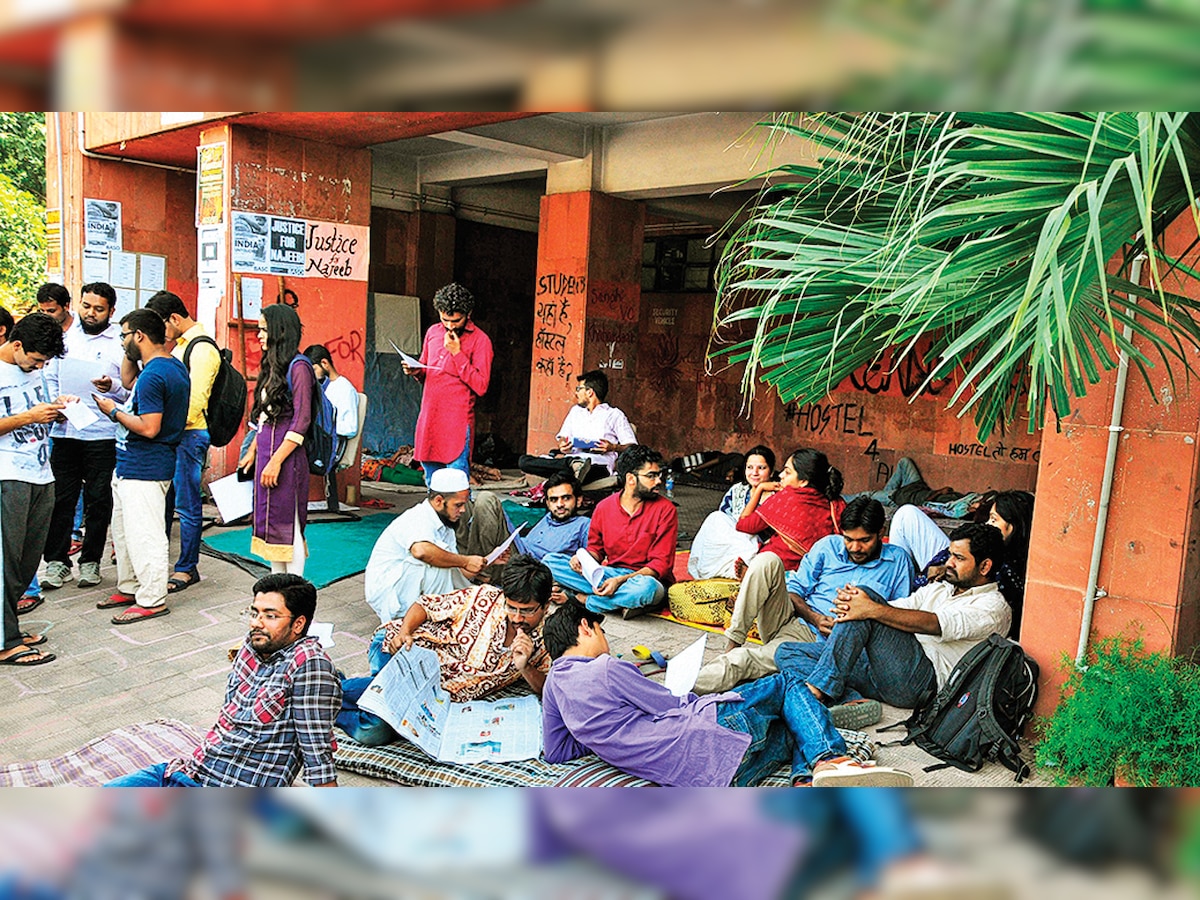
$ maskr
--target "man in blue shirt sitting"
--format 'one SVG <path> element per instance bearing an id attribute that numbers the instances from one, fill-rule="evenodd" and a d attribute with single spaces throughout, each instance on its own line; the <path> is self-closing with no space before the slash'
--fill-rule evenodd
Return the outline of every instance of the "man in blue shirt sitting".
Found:
<path id="1" fill-rule="evenodd" d="M 795 571 L 784 575 L 781 567 L 776 582 L 756 610 L 737 611 L 748 621 L 741 623 L 747 630 L 751 621 L 756 624 L 764 643 L 760 646 L 743 645 L 732 649 L 701 669 L 694 690 L 698 693 L 712 693 L 731 689 L 738 684 L 779 671 L 774 659 L 777 648 L 785 642 L 823 642 L 834 625 L 832 612 L 838 589 L 853 585 L 872 591 L 885 602 L 911 594 L 914 568 L 908 552 L 882 542 L 885 514 L 880 501 L 863 495 L 849 502 L 840 519 L 841 534 L 828 536 L 816 542 Z"/>
<path id="2" fill-rule="evenodd" d="M 582 493 L 579 483 L 572 472 L 557 472 L 548 477 L 544 484 L 544 500 L 547 513 L 526 536 L 517 538 L 515 543 L 520 551 L 540 561 L 548 554 L 557 552 L 571 554 L 581 547 L 586 546 L 590 521 L 589 517 L 577 515 L 577 509 Z"/>

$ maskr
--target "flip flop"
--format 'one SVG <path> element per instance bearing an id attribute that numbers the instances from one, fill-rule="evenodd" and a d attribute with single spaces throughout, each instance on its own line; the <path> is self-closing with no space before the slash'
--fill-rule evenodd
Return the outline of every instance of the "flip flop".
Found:
<path id="1" fill-rule="evenodd" d="M 110 609 L 131 606 L 136 602 L 134 596 L 123 594 L 118 592 L 113 594 L 106 600 L 97 601 L 96 609 Z"/>
<path id="2" fill-rule="evenodd" d="M 51 653 L 44 653 L 38 650 L 26 647 L 11 655 L 0 660 L 0 665 L 19 667 L 31 667 L 51 662 L 56 659 L 56 655 Z M 31 656 L 38 658 L 27 662 L 19 662 Z"/>
<path id="3" fill-rule="evenodd" d="M 186 580 L 177 576 L 168 579 L 168 593 L 176 593 L 185 590 L 202 579 L 196 572 L 194 577 L 190 577 Z"/>
<path id="4" fill-rule="evenodd" d="M 17 614 L 22 615 L 31 611 L 37 608 L 44 603 L 44 596 L 24 596 L 17 601 Z"/>
<path id="5" fill-rule="evenodd" d="M 120 626 L 166 615 L 170 613 L 170 609 L 166 605 L 154 607 L 148 607 L 133 606 L 111 619 L 112 624 Z"/>
<path id="6" fill-rule="evenodd" d="M 48 639 L 45 634 L 34 635 L 27 632 L 21 632 L 22 643 L 27 647 L 35 647 L 46 643 Z"/>

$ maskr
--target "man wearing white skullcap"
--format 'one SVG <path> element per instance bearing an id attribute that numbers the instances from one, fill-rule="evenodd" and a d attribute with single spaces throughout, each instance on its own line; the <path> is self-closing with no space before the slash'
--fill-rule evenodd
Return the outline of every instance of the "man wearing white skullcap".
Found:
<path id="1" fill-rule="evenodd" d="M 468 506 L 470 492 L 467 476 L 460 469 L 442 468 L 431 475 L 428 499 L 399 516 L 380 536 L 373 549 L 365 571 L 366 600 L 383 623 L 402 618 L 409 606 L 422 595 L 447 593 L 468 586 L 468 578 L 477 575 L 486 563 L 481 555 L 459 555 L 456 531 Z"/>

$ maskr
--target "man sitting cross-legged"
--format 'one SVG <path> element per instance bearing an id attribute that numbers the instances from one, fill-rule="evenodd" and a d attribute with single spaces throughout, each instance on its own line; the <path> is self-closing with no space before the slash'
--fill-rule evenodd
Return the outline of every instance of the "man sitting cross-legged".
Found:
<path id="1" fill-rule="evenodd" d="M 116 779 L 108 786 L 125 787 L 233 786 L 272 787 L 290 786 L 302 769 L 309 786 L 335 786 L 333 726 L 340 705 L 341 691 L 335 667 L 316 637 L 307 634 L 316 608 L 317 589 L 297 574 L 274 573 L 259 579 L 253 587 L 254 598 L 248 610 L 249 636 L 236 656 L 228 681 L 225 704 L 216 723 L 190 759 L 177 758 Z"/>
<path id="2" fill-rule="evenodd" d="M 910 594 L 914 572 L 910 556 L 903 550 L 882 542 L 885 514 L 879 500 L 861 496 L 848 503 L 840 518 L 841 533 L 820 538 L 803 558 L 796 572 L 785 572 L 777 556 L 765 554 L 766 565 L 756 566 L 739 593 L 726 635 L 730 644 L 726 652 L 702 669 L 695 685 L 697 694 L 727 690 L 744 681 L 776 672 L 775 655 L 779 647 L 788 642 L 824 642 L 834 625 L 833 608 L 838 591 L 854 584 L 871 590 L 887 601 Z M 764 645 L 744 644 L 751 625 L 756 625 Z"/>
<path id="3" fill-rule="evenodd" d="M 942 581 L 923 586 L 909 597 L 882 604 L 858 587 L 839 591 L 835 603 L 835 625 L 825 645 L 783 644 L 775 656 L 780 670 L 804 678 L 814 695 L 829 703 L 853 698 L 855 693 L 901 708 L 917 709 L 927 703 L 945 683 L 956 663 L 973 647 L 994 633 L 1007 634 L 1012 611 L 995 583 L 995 570 L 1003 560 L 1003 539 L 998 529 L 986 524 L 966 524 L 950 534 L 950 554 Z"/>
<path id="4" fill-rule="evenodd" d="M 408 649 L 415 643 L 438 653 L 442 686 L 454 701 L 472 701 L 523 679 L 539 695 L 550 663 L 543 644 L 542 624 L 553 584 L 549 569 L 528 556 L 517 555 L 503 569 L 500 589 L 486 584 L 438 596 L 424 596 L 410 607 L 402 620 L 391 621 L 375 634 L 368 651 L 371 676 L 343 680 L 343 709 L 336 723 L 360 744 L 379 745 L 396 741 L 397 735 L 383 719 L 359 709 L 356 702 L 394 653 Z"/>
<path id="5" fill-rule="evenodd" d="M 570 598 L 550 617 L 545 626 L 547 646 L 553 661 L 543 692 L 544 757 L 548 763 L 565 762 L 592 753 L 621 770 L 665 786 L 747 786 L 757 784 L 783 764 L 791 762 L 793 784 L 806 783 L 811 773 L 815 784 L 836 774 L 845 782 L 893 786 L 912 785 L 911 776 L 893 769 L 864 765 L 844 758 L 845 742 L 832 723 L 828 712 L 796 677 L 779 673 L 751 683 L 734 693 L 677 697 L 662 685 L 643 676 L 634 664 L 612 658 L 602 625 L 603 617 Z"/>
<path id="6" fill-rule="evenodd" d="M 586 551 L 603 567 L 603 579 L 595 590 L 584 576 L 578 557 L 564 553 L 551 553 L 544 558 L 556 581 L 570 592 L 579 592 L 593 611 L 625 610 L 627 616 L 639 612 L 661 600 L 672 581 L 678 533 L 678 514 L 674 504 L 657 492 L 663 478 L 661 454 L 645 445 L 634 445 L 621 453 L 616 462 L 616 472 L 623 486 L 620 492 L 604 499 L 596 506 L 591 520 Z"/>

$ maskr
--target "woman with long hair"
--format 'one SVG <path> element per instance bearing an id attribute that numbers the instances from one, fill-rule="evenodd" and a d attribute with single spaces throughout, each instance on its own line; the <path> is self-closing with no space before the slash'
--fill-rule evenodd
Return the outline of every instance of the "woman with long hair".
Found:
<path id="1" fill-rule="evenodd" d="M 815 541 L 838 530 L 841 512 L 846 507 L 841 495 L 844 481 L 841 472 L 830 465 L 824 452 L 809 448 L 802 448 L 791 453 L 777 481 L 763 481 L 752 488 L 746 505 L 736 523 L 737 531 L 746 534 L 770 533 L 759 552 L 771 552 L 778 556 L 787 570 L 794 570 Z"/>
<path id="2" fill-rule="evenodd" d="M 298 315 L 290 306 L 278 303 L 264 307 L 258 323 L 259 338 L 264 351 L 250 419 L 257 423 L 257 435 L 238 465 L 242 471 L 254 470 L 254 506 L 251 551 L 271 563 L 272 572 L 286 572 L 302 575 L 307 551 L 303 535 L 307 517 L 308 461 L 303 442 L 311 420 L 316 381 L 311 362 L 298 352 L 303 327 Z"/>
<path id="3" fill-rule="evenodd" d="M 694 579 L 735 578 L 739 562 L 748 563 L 759 550 L 758 536 L 745 534 L 737 530 L 736 523 L 749 501 L 751 493 L 758 485 L 772 479 L 776 462 L 774 452 L 761 444 L 746 450 L 743 479 L 726 492 L 717 510 L 708 515 L 693 539 L 688 561 L 688 570 Z"/>

